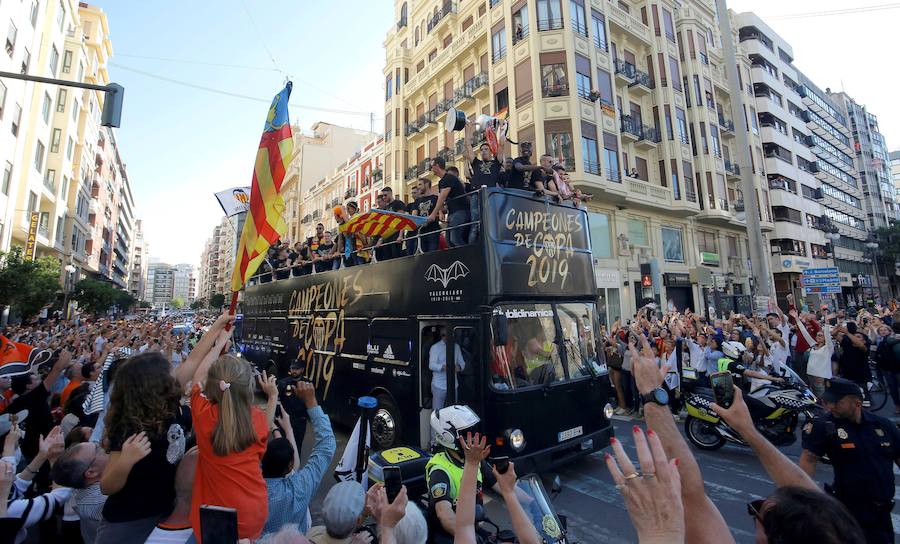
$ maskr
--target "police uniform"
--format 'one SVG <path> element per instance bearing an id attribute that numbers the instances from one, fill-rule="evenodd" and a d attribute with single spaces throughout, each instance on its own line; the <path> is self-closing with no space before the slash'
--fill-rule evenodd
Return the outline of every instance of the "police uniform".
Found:
<path id="1" fill-rule="evenodd" d="M 444 531 L 436 512 L 437 504 L 443 501 L 448 501 L 455 510 L 464 469 L 464 462 L 458 461 L 444 451 L 433 456 L 426 466 L 426 476 L 429 493 L 429 506 L 428 510 L 429 522 L 435 542 L 439 544 L 453 542 L 453 537 Z M 482 461 L 476 482 L 476 505 L 483 505 L 483 486 L 494 487 L 496 480 L 490 467 L 486 462 Z"/>
<path id="2" fill-rule="evenodd" d="M 802 448 L 820 457 L 827 454 L 833 466 L 835 480 L 829 491 L 846 506 L 862 527 L 869 544 L 894 543 L 894 533 L 890 516 L 895 489 L 893 468 L 896 460 L 900 458 L 900 431 L 895 424 L 884 418 L 863 410 L 860 423 L 836 418 L 831 414 L 815 419 L 804 426 L 802 436 Z M 859 396 L 860 392 L 854 383 L 841 379 L 830 381 L 824 398 L 839 399 L 847 395 Z"/>

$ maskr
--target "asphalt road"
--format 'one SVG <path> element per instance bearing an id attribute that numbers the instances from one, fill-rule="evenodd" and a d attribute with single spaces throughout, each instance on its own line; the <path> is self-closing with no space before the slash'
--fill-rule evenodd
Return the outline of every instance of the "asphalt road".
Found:
<path id="1" fill-rule="evenodd" d="M 575 463 L 543 476 L 547 489 L 554 474 L 560 476 L 564 489 L 554 502 L 558 513 L 568 516 L 570 542 L 620 544 L 637 542 L 637 538 L 619 493 L 612 482 L 601 453 L 596 453 Z M 704 477 L 707 493 L 723 515 L 738 543 L 754 543 L 754 524 L 746 510 L 746 503 L 754 499 L 765 497 L 774 490 L 774 485 L 750 448 L 727 445 L 717 452 L 705 452 L 693 449 Z M 621 440 L 632 459 L 636 459 L 632 441 L 631 427 L 638 422 L 616 416 L 613 422 L 616 436 Z M 331 469 L 319 489 L 312 506 L 313 524 L 319 521 L 322 500 L 334 482 Z M 510 527 L 500 502 L 487 498 L 487 514 L 502 527 Z M 815 479 L 819 483 L 831 482 L 833 473 L 830 466 L 820 464 Z M 800 453 L 800 437 L 795 444 L 781 450 L 796 462 Z M 348 434 L 347 429 L 337 428 L 338 458 L 343 450 Z M 304 459 L 308 452 L 312 433 L 308 432 L 304 447 Z M 894 525 L 900 535 L 900 515 L 894 513 Z M 887 416 L 891 406 L 889 402 L 882 414 Z M 899 472 L 895 467 L 895 481 Z"/>

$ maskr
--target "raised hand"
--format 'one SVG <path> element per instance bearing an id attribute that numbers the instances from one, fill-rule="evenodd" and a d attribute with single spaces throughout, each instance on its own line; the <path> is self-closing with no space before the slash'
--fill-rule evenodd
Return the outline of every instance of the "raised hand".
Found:
<path id="1" fill-rule="evenodd" d="M 263 371 L 261 375 L 257 377 L 261 390 L 267 395 L 268 399 L 277 398 L 278 393 L 276 375 L 268 375 L 266 371 Z"/>
<path id="2" fill-rule="evenodd" d="M 459 439 L 464 452 L 466 464 L 471 464 L 478 465 L 483 460 L 487 458 L 490 452 L 490 447 L 487 443 L 487 438 L 477 433 L 473 435 L 470 431 L 465 438 L 461 437 Z"/>

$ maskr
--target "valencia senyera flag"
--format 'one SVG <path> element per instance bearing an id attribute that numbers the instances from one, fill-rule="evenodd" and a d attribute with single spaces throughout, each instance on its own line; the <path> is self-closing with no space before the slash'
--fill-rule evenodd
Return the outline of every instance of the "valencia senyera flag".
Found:
<path id="1" fill-rule="evenodd" d="M 414 230 L 425 223 L 426 218 L 374 208 L 367 212 L 355 216 L 338 227 L 341 233 L 359 233 L 369 236 L 379 236 L 383 238 L 389 237 L 401 230 Z"/>
<path id="2" fill-rule="evenodd" d="M 275 96 L 269 109 L 257 153 L 251 187 L 249 210 L 240 238 L 232 279 L 232 291 L 239 291 L 265 258 L 270 245 L 288 230 L 283 218 L 285 204 L 281 192 L 282 183 L 293 154 L 293 141 L 288 112 L 288 103 L 292 88 L 292 83 L 288 82 L 283 90 Z"/>

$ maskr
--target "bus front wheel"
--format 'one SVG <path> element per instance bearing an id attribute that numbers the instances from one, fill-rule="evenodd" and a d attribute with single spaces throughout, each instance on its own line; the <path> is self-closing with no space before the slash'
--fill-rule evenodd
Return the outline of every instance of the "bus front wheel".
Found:
<path id="1" fill-rule="evenodd" d="M 379 404 L 372 421 L 372 445 L 374 449 L 379 451 L 387 449 L 399 443 L 401 434 L 401 427 L 402 423 L 399 411 L 391 398 L 385 395 L 379 395 L 377 398 Z"/>

